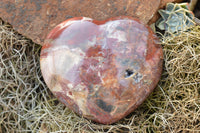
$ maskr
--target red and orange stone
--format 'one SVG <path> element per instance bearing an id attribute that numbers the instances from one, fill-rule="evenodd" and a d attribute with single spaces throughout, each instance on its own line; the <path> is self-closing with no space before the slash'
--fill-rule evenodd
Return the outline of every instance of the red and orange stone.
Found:
<path id="1" fill-rule="evenodd" d="M 103 124 L 110 124 L 115 122 L 126 116 L 140 105 L 154 89 L 160 79 L 162 68 L 163 55 L 161 46 L 158 44 L 158 40 L 149 27 L 144 25 L 134 18 L 128 17 L 118 17 L 109 19 L 105 21 L 98 21 L 83 17 L 70 19 L 56 26 L 48 35 L 45 41 L 45 45 L 42 47 L 40 60 L 42 73 L 46 84 L 57 98 L 68 107 L 78 114 L 84 117 Z"/>

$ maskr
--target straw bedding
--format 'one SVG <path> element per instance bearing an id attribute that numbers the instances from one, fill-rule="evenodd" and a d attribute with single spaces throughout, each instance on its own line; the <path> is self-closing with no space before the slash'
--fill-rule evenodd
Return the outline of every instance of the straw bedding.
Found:
<path id="1" fill-rule="evenodd" d="M 55 98 L 47 87 L 41 75 L 39 60 L 41 46 L 32 42 L 32 41 L 15 32 L 10 25 L 0 20 L 0 133 L 29 132 L 37 132 L 41 133 L 52 132 L 79 132 L 83 133 L 98 132 L 171 132 L 178 133 L 176 132 L 198 131 L 200 132 L 200 85 L 200 27 L 198 26 L 193 27 L 189 32 L 185 32 L 177 36 L 165 37 L 161 39 L 161 45 L 163 46 L 164 56 L 164 65 L 162 77 L 158 85 L 154 91 L 142 105 L 132 113 L 118 122 L 111 125 L 104 125 L 92 122 L 86 119 L 80 117 L 75 114 L 66 107 Z"/>

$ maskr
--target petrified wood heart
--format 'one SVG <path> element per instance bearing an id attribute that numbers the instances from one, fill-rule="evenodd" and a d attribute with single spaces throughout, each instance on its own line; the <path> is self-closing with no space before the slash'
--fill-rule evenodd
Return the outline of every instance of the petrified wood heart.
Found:
<path id="1" fill-rule="evenodd" d="M 161 75 L 163 54 L 161 46 L 157 44 L 158 40 L 149 27 L 142 24 L 136 19 L 129 17 L 120 17 L 114 18 L 104 21 L 98 21 L 83 17 L 81 18 L 76 18 L 65 21 L 54 28 L 47 37 L 41 52 L 41 68 L 44 79 L 46 83 L 55 96 L 68 107 L 78 114 L 97 122 L 105 124 L 110 124 L 126 116 L 140 105 L 154 89 L 159 80 Z"/>

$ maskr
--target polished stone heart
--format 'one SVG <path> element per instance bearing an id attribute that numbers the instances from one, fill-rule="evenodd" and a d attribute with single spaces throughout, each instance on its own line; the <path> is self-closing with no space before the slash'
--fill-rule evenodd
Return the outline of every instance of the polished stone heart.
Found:
<path id="1" fill-rule="evenodd" d="M 153 90 L 161 77 L 163 55 L 161 46 L 158 44 L 158 40 L 149 27 L 142 24 L 136 19 L 129 17 L 120 17 L 114 18 L 104 21 L 98 21 L 88 18 L 82 17 L 70 19 L 56 26 L 48 35 L 45 41 L 45 45 L 42 47 L 40 60 L 42 73 L 46 84 L 57 98 L 68 107 L 78 114 L 84 117 L 103 124 L 110 124 L 119 120 L 127 115 L 139 106 Z"/>

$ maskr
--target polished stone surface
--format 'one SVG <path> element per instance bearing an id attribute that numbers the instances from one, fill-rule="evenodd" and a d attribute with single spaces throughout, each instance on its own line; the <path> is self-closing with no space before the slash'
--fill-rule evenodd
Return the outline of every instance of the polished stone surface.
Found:
<path id="1" fill-rule="evenodd" d="M 148 96 L 153 90 L 157 84 L 161 76 L 163 55 L 161 46 L 158 44 L 158 40 L 149 27 L 142 24 L 136 19 L 129 17 L 122 17 L 112 18 L 105 21 L 98 21 L 83 17 L 68 20 L 60 24 L 49 33 L 41 50 L 41 68 L 44 79 L 47 85 L 57 98 L 68 107 L 78 114 L 97 122 L 105 124 L 110 124 L 119 120 L 127 115 L 139 106 Z"/>

